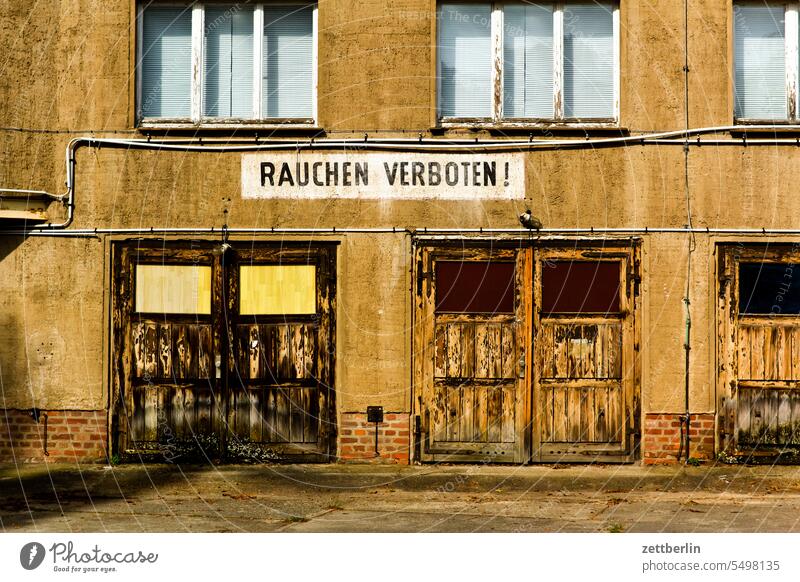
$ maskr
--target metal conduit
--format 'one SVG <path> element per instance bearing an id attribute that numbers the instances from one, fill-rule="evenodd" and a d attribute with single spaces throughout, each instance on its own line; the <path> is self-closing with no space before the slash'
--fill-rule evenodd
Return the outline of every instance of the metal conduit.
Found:
<path id="1" fill-rule="evenodd" d="M 231 138 L 222 145 L 204 145 L 203 142 L 219 143 L 214 138 L 175 138 L 155 140 L 147 138 L 124 139 L 81 137 L 71 139 L 66 148 L 66 194 L 59 195 L 33 190 L 26 192 L 63 200 L 67 208 L 67 218 L 64 222 L 38 225 L 25 229 L 0 232 L 0 234 L 37 234 L 67 228 L 74 220 L 76 153 L 80 147 L 108 147 L 143 150 L 198 152 L 252 152 L 276 150 L 306 150 L 338 148 L 368 150 L 435 151 L 480 151 L 489 152 L 530 151 L 536 149 L 580 149 L 611 146 L 640 145 L 800 145 L 800 138 L 769 138 L 715 139 L 690 141 L 688 137 L 735 131 L 768 131 L 777 133 L 784 131 L 800 131 L 800 125 L 750 125 L 746 126 L 728 125 L 649 133 L 640 135 L 607 138 L 554 140 L 455 139 L 445 142 L 437 138 L 420 138 L 344 139 L 326 139 L 288 140 L 248 143 L 241 145 L 231 145 Z M 687 229 L 659 229 L 639 227 L 609 230 L 604 228 L 574 229 L 544 229 L 538 232 L 582 233 L 610 233 L 687 232 Z M 76 231 L 76 237 L 96 234 L 139 233 L 208 232 L 210 229 L 100 229 Z M 246 232 L 320 232 L 314 229 L 246 229 Z M 795 230 L 766 231 L 762 230 L 752 234 L 798 234 Z M 458 229 L 458 232 L 509 232 L 495 229 Z M 373 230 L 360 230 L 360 232 L 396 232 L 397 228 Z M 743 234 L 747 231 L 736 229 L 723 229 L 725 233 Z M 445 233 L 448 229 L 426 229 Z M 697 232 L 713 232 L 707 229 Z"/>
<path id="2" fill-rule="evenodd" d="M 56 195 L 45 191 L 35 190 L 22 189 L 0 188 L 0 198 L 3 193 L 20 194 L 35 195 L 48 197 L 57 200 L 62 200 L 64 195 Z"/>
<path id="3" fill-rule="evenodd" d="M 466 235 L 512 235 L 508 240 L 526 240 L 549 239 L 559 235 L 616 235 L 623 236 L 655 234 L 671 234 L 744 235 L 760 235 L 785 236 L 800 235 L 800 229 L 760 228 L 678 228 L 620 227 L 544 228 L 536 230 L 491 228 L 435 228 L 423 227 L 417 228 L 403 227 L 353 228 L 271 228 L 225 228 L 219 227 L 177 228 L 154 228 L 105 228 L 60 230 L 38 230 L 37 228 L 0 231 L 4 235 L 51 237 L 90 237 L 104 235 L 192 235 L 253 234 L 300 235 L 387 234 L 402 234 L 438 240 L 457 240 Z"/>

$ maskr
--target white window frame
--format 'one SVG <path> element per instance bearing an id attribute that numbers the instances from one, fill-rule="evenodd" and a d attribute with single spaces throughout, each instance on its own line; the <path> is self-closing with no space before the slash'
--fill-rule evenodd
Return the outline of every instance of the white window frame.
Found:
<path id="1" fill-rule="evenodd" d="M 563 9 L 569 2 L 550 2 L 553 6 L 553 106 L 554 116 L 550 118 L 508 118 L 503 116 L 504 6 L 509 5 L 519 5 L 525 2 L 476 2 L 476 4 L 489 4 L 491 9 L 491 40 L 493 65 L 491 75 L 491 85 L 493 89 L 492 117 L 486 118 L 451 117 L 442 116 L 441 63 L 438 54 L 438 41 L 440 34 L 440 25 L 437 18 L 436 34 L 437 100 L 436 98 L 437 118 L 441 127 L 463 127 L 467 125 L 471 127 L 532 127 L 559 125 L 567 125 L 571 127 L 618 127 L 619 120 L 620 70 L 620 33 L 619 2 L 615 0 L 607 0 L 613 5 L 612 18 L 613 44 L 613 116 L 608 118 L 595 118 L 585 119 L 564 117 L 562 93 L 563 87 Z M 448 3 L 447 0 L 438 0 L 437 13 L 441 4 Z M 465 0 L 449 0 L 455 4 Z"/>
<path id="2" fill-rule="evenodd" d="M 264 32 L 264 3 L 253 4 L 254 49 L 253 54 L 253 91 L 252 118 L 222 117 L 203 116 L 204 57 L 205 7 L 217 4 L 230 5 L 231 1 L 211 1 L 191 3 L 192 19 L 192 77 L 190 118 L 169 118 L 143 117 L 142 112 L 142 76 L 139 72 L 143 57 L 142 43 L 145 6 L 142 1 L 137 5 L 136 72 L 136 121 L 140 128 L 189 127 L 203 126 L 211 128 L 242 127 L 252 126 L 257 127 L 285 126 L 314 128 L 318 119 L 317 104 L 318 64 L 318 2 L 305 0 L 291 0 L 275 2 L 279 6 L 313 6 L 312 19 L 312 116 L 305 118 L 263 118 L 262 79 Z M 151 2 L 148 6 L 158 6 L 190 8 L 186 2 Z"/>
<path id="3" fill-rule="evenodd" d="M 770 124 L 779 125 L 796 123 L 800 121 L 800 96 L 798 92 L 798 59 L 800 55 L 798 51 L 798 43 L 800 39 L 800 0 L 789 0 L 775 2 L 750 0 L 739 0 L 732 3 L 733 12 L 731 23 L 731 53 L 732 112 L 735 124 Z M 737 6 L 765 6 L 770 7 L 776 7 L 783 6 L 785 11 L 784 38 L 787 117 L 783 119 L 768 119 L 737 117 L 735 112 L 736 100 L 735 23 L 735 12 Z"/>

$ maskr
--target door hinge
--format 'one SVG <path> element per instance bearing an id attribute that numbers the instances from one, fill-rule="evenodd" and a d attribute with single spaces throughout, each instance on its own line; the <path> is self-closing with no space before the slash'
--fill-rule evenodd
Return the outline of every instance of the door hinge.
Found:
<path id="1" fill-rule="evenodd" d="M 722 300 L 725 296 L 729 286 L 733 279 L 730 273 L 724 272 L 720 274 L 718 279 L 719 281 L 719 296 Z"/>
<path id="2" fill-rule="evenodd" d="M 639 289 L 641 281 L 641 278 L 638 273 L 634 269 L 632 265 L 628 270 L 627 277 L 627 282 L 630 287 L 632 283 L 632 291 L 634 296 L 639 296 Z"/>
<path id="3" fill-rule="evenodd" d="M 428 296 L 430 296 L 430 291 L 433 281 L 433 270 L 431 265 L 429 263 L 427 271 L 425 269 L 424 264 L 422 259 L 419 259 L 417 265 L 417 294 L 422 296 L 423 290 L 423 281 L 428 281 Z"/>
<path id="4" fill-rule="evenodd" d="M 423 430 L 422 445 L 423 451 L 426 455 L 430 454 L 430 412 L 427 407 L 424 412 L 424 417 L 422 429 Z"/>

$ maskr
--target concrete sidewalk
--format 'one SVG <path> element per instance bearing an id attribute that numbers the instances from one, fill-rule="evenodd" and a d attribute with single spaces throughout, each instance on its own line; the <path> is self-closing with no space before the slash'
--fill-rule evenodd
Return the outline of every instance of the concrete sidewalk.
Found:
<path id="1" fill-rule="evenodd" d="M 800 467 L 738 466 L 721 465 L 698 467 L 592 466 L 387 466 L 334 464 L 330 465 L 237 465 L 209 466 L 137 465 L 76 467 L 65 465 L 0 466 L 0 525 L 4 531 L 71 532 L 469 532 L 477 531 L 518 532 L 785 532 L 800 531 Z"/>

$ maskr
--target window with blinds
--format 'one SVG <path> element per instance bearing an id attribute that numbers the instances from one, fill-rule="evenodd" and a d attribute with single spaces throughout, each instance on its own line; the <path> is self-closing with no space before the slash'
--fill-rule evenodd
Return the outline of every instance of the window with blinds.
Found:
<path id="1" fill-rule="evenodd" d="M 139 35 L 138 118 L 146 122 L 183 122 L 270 121 L 312 123 L 315 117 L 316 67 L 316 5 L 309 3 L 287 5 L 273 4 L 225 4 L 196 2 L 186 6 L 142 4 L 139 14 Z"/>
<path id="2" fill-rule="evenodd" d="M 482 118 L 492 116 L 492 84 L 491 17 L 491 5 L 461 4 L 445 4 L 440 7 L 438 15 L 439 31 L 439 81 L 441 114 L 445 117 Z"/>
<path id="3" fill-rule="evenodd" d="M 291 118 L 312 117 L 313 73 L 313 8 L 309 6 L 296 6 L 290 7 L 264 6 L 263 70 L 262 75 L 263 109 L 266 117 Z"/>
<path id="4" fill-rule="evenodd" d="M 508 4 L 504 12 L 503 97 L 503 112 L 506 117 L 517 118 L 554 118 L 554 10 L 552 5 L 533 4 L 515 5 Z"/>
<path id="5" fill-rule="evenodd" d="M 770 120 L 786 120 L 789 116 L 789 85 L 786 80 L 797 75 L 787 75 L 787 64 L 797 71 L 797 63 L 786 63 L 786 54 L 793 44 L 793 53 L 797 56 L 797 10 L 792 10 L 787 14 L 786 6 L 782 3 L 774 5 L 738 4 L 734 10 L 734 114 L 737 119 Z M 791 42 L 786 36 L 788 16 L 793 32 Z"/>
<path id="6" fill-rule="evenodd" d="M 440 4 L 438 12 L 438 61 L 439 115 L 442 120 L 477 119 L 494 123 L 518 120 L 538 120 L 568 122 L 616 123 L 618 104 L 618 5 L 610 2 L 507 2 L 502 3 Z"/>
<path id="7" fill-rule="evenodd" d="M 564 116 L 568 118 L 586 119 L 614 117 L 615 80 L 613 21 L 613 11 L 611 5 L 607 4 L 593 3 L 589 4 L 569 4 L 564 6 L 563 23 L 563 76 Z"/>
<path id="8" fill-rule="evenodd" d="M 236 10 L 234 6 L 216 6 L 206 8 L 205 13 L 203 107 L 204 116 L 217 117 L 250 118 L 253 114 L 253 47 L 254 19 L 252 10 Z"/>
<path id="9" fill-rule="evenodd" d="M 191 115 L 192 65 L 192 12 L 190 8 L 151 7 L 145 11 L 142 21 L 140 72 L 141 78 L 141 90 L 140 107 L 142 116 L 156 118 L 187 118 Z"/>

